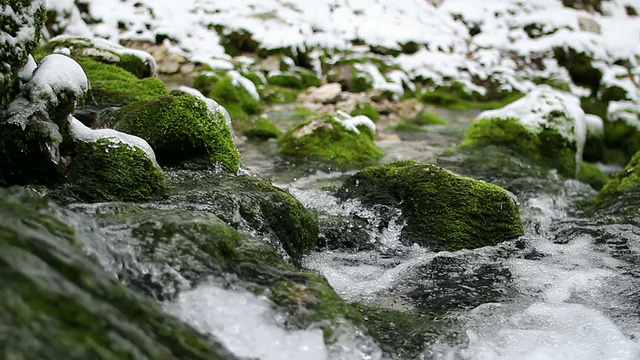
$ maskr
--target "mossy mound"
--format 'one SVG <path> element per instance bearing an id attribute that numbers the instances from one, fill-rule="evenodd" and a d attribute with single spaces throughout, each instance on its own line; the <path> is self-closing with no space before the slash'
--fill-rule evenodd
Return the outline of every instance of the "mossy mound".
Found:
<path id="1" fill-rule="evenodd" d="M 130 49 L 103 39 L 92 39 L 62 35 L 52 39 L 44 45 L 37 49 L 36 54 L 36 58 L 66 49 L 70 57 L 75 58 L 89 58 L 102 63 L 114 65 L 127 71 L 141 79 L 155 76 L 156 72 L 156 66 L 155 61 L 151 55 L 143 51 Z"/>
<path id="2" fill-rule="evenodd" d="M 635 216 L 640 208 L 640 152 L 638 152 L 632 158 L 625 168 L 603 187 L 595 200 L 594 206 L 591 210 L 596 210 L 611 215 L 631 215 Z"/>
<path id="3" fill-rule="evenodd" d="M 381 204 L 400 208 L 407 223 L 403 230 L 402 240 L 408 244 L 417 243 L 435 250 L 444 250 L 453 251 L 493 245 L 515 238 L 523 234 L 518 208 L 511 196 L 504 189 L 488 183 L 456 175 L 439 167 L 414 161 L 400 161 L 385 165 L 365 169 L 348 179 L 338 191 L 338 196 L 343 199 L 358 198 L 365 204 Z"/>
<path id="4" fill-rule="evenodd" d="M 582 182 L 586 183 L 590 185 L 596 190 L 601 190 L 610 180 L 610 178 L 595 164 L 583 162 L 580 167 L 580 171 L 578 176 L 578 180 Z"/>
<path id="5" fill-rule="evenodd" d="M 0 309 L 0 327 L 12 331 L 0 333 L 0 347 L 7 358 L 78 359 L 117 359 L 134 358 L 159 359 L 235 359 L 232 355 L 210 337 L 205 337 L 187 325 L 164 313 L 154 301 L 128 289 L 96 265 L 96 260 L 87 256 L 81 245 L 91 241 L 67 223 L 74 215 L 51 205 L 41 198 L 36 198 L 14 190 L 0 189 L 0 270 L 3 275 L 0 284 L 0 295 L 3 300 Z"/>
<path id="6" fill-rule="evenodd" d="M 360 127 L 361 134 L 349 130 L 340 122 L 336 120 L 331 116 L 322 116 L 317 118 L 308 120 L 292 128 L 280 138 L 278 151 L 282 154 L 294 157 L 332 162 L 344 166 L 358 166 L 374 163 L 383 156 L 382 150 L 376 146 L 373 140 L 374 135 L 368 128 Z"/>
<path id="7" fill-rule="evenodd" d="M 351 113 L 352 116 L 363 115 L 367 116 L 369 118 L 374 122 L 378 121 L 380 117 L 380 113 L 371 102 L 358 102 L 355 109 Z"/>
<path id="8" fill-rule="evenodd" d="M 89 102 L 96 102 L 100 107 L 117 106 L 123 106 L 133 102 L 140 101 L 151 100 L 168 94 L 166 87 L 158 78 L 152 78 L 138 79 L 135 75 L 117 66 L 103 63 L 89 58 L 76 58 L 84 70 L 89 80 L 91 88 Z"/>
<path id="9" fill-rule="evenodd" d="M 426 111 L 424 111 L 419 114 L 417 118 L 410 121 L 418 125 L 430 126 L 437 125 L 446 125 L 447 123 L 439 114 Z"/>
<path id="10" fill-rule="evenodd" d="M 281 134 L 281 132 L 275 124 L 267 117 L 262 116 L 258 118 L 252 118 L 236 119 L 234 122 L 234 129 L 240 134 L 245 136 L 250 139 L 264 140 L 273 139 L 277 139 Z"/>
<path id="11" fill-rule="evenodd" d="M 287 88 L 278 86 L 268 85 L 261 92 L 261 96 L 264 102 L 270 104 L 288 104 L 296 102 L 300 93 L 300 90 Z"/>
<path id="12" fill-rule="evenodd" d="M 106 139 L 102 139 L 94 142 L 87 142 L 79 141 L 75 147 L 75 155 L 68 169 L 67 181 L 63 187 L 63 196 L 72 198 L 77 201 L 88 202 L 117 201 L 143 201 L 148 200 L 166 188 L 163 174 L 145 152 L 127 144 Z"/>
<path id="13" fill-rule="evenodd" d="M 215 100 L 227 109 L 232 118 L 258 114 L 261 109 L 259 99 L 255 99 L 241 84 L 236 84 L 231 76 L 225 76 L 217 81 L 207 96 Z"/>
<path id="14" fill-rule="evenodd" d="M 438 86 L 432 90 L 424 92 L 419 97 L 423 102 L 448 108 L 453 110 L 482 109 L 487 110 L 501 108 L 517 100 L 524 95 L 516 92 L 508 92 L 492 95 L 494 96 L 481 95 L 476 92 L 466 92 L 464 84 L 456 82 L 448 86 Z"/>
<path id="15" fill-rule="evenodd" d="M 232 171 L 237 171 L 241 158 L 233 142 L 231 131 L 227 125 L 224 115 L 220 112 L 213 113 L 208 108 L 206 103 L 202 100 L 190 95 L 166 96 L 153 100 L 133 103 L 110 115 L 116 128 L 121 131 L 138 136 L 146 140 L 154 150 L 160 163 L 173 164 L 186 160 L 200 158 L 222 163 Z"/>

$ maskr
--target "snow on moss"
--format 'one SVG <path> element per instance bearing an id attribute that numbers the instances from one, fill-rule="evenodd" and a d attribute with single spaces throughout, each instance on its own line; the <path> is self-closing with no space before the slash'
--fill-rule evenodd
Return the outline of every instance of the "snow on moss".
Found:
<path id="1" fill-rule="evenodd" d="M 233 86 L 237 87 L 239 85 L 243 87 L 254 99 L 258 101 L 260 100 L 260 96 L 255 85 L 252 81 L 241 75 L 238 71 L 233 70 L 226 73 L 233 79 Z"/>
<path id="2" fill-rule="evenodd" d="M 66 56 L 58 54 L 53 54 L 45 57 L 35 71 L 30 81 L 25 85 L 25 89 L 33 102 L 37 99 L 47 99 L 52 105 L 57 105 L 59 101 L 59 95 L 63 93 L 70 93 L 77 98 L 83 97 L 86 93 L 89 87 L 87 77 L 81 66 L 74 60 Z"/>
<path id="3" fill-rule="evenodd" d="M 365 64 L 356 63 L 354 65 L 357 70 L 362 73 L 366 74 L 372 81 L 372 87 L 375 89 L 394 94 L 394 97 L 399 98 L 404 94 L 404 89 L 402 83 L 392 82 L 388 81 L 378 68 L 378 67 L 371 63 L 363 63 Z"/>
<path id="4" fill-rule="evenodd" d="M 139 137 L 114 130 L 110 129 L 97 129 L 95 130 L 88 127 L 74 117 L 70 115 L 69 120 L 71 124 L 71 133 L 75 140 L 86 142 L 96 142 L 105 139 L 117 144 L 118 143 L 122 143 L 138 149 L 142 150 L 146 155 L 158 169 L 160 168 L 156 160 L 155 153 L 149 144 L 143 139 Z"/>
<path id="5" fill-rule="evenodd" d="M 226 108 L 214 100 L 203 95 L 199 90 L 186 86 L 182 85 L 175 90 L 197 97 L 205 102 L 210 113 L 215 114 L 220 113 L 223 115 L 226 124 L 229 128 L 233 135 L 233 128 L 231 118 Z"/>
<path id="6" fill-rule="evenodd" d="M 339 122 L 349 131 L 351 131 L 357 134 L 361 134 L 357 126 L 364 126 L 371 130 L 374 135 L 376 131 L 376 126 L 374 122 L 370 118 L 365 115 L 360 115 L 352 116 L 345 112 L 341 110 L 337 110 L 334 119 Z"/>
<path id="7" fill-rule="evenodd" d="M 619 102 L 610 102 L 608 108 L 607 112 L 607 116 L 610 121 L 623 121 L 627 124 L 640 130 L 640 104 L 632 102 L 624 101 Z"/>
<path id="8" fill-rule="evenodd" d="M 599 116 L 591 114 L 585 114 L 585 122 L 588 135 L 598 138 L 604 138 L 604 124 L 603 120 Z"/>

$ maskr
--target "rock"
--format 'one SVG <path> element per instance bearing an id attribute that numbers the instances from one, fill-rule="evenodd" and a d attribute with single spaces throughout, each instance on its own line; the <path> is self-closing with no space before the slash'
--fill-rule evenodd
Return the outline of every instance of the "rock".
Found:
<path id="1" fill-rule="evenodd" d="M 405 119 L 416 118 L 421 112 L 424 108 L 424 106 L 417 98 L 412 98 L 399 102 L 397 111 L 400 118 Z"/>
<path id="2" fill-rule="evenodd" d="M 597 215 L 618 216 L 627 216 L 636 217 L 640 206 L 640 152 L 637 152 L 631 159 L 625 168 L 603 187 L 595 200 L 591 211 L 595 211 Z"/>
<path id="3" fill-rule="evenodd" d="M 585 114 L 580 105 L 580 100 L 572 94 L 556 90 L 546 85 L 540 85 L 523 98 L 500 109 L 483 112 L 475 119 L 467 131 L 466 138 L 460 146 L 465 147 L 484 147 L 490 145 L 502 146 L 513 150 L 541 165 L 556 169 L 564 176 L 573 177 L 577 176 L 579 170 L 577 165 L 581 163 L 586 136 Z"/>
<path id="4" fill-rule="evenodd" d="M 19 91 L 18 73 L 27 63 L 29 55 L 36 47 L 46 20 L 46 13 L 45 2 L 32 0 L 15 0 L 10 2 L 4 0 L 2 4 L 3 9 L 2 26 L 0 30 L 0 36 L 3 40 L 0 44 L 0 67 L 1 71 L 0 82 L 0 110 L 4 110 L 7 105 L 15 98 Z M 3 14 L 12 14 L 10 16 Z"/>
<path id="5" fill-rule="evenodd" d="M 337 120 L 335 116 L 321 116 L 314 119 L 310 119 L 292 128 L 280 138 L 278 151 L 282 154 L 294 157 L 324 161 L 350 167 L 374 163 L 383 156 L 383 152 L 373 142 L 374 134 L 370 129 L 364 126 L 360 126 L 362 133 L 358 130 L 348 130 L 347 125 L 342 121 Z M 375 130 L 375 125 L 370 121 Z"/>
<path id="6" fill-rule="evenodd" d="M 327 73 L 327 80 L 331 83 L 340 83 L 344 91 L 353 92 L 355 93 L 364 92 L 373 88 L 373 80 L 369 74 L 368 74 L 357 69 L 357 63 L 348 62 L 346 63 L 340 63 L 332 67 Z"/>
<path id="7" fill-rule="evenodd" d="M 340 84 L 336 83 L 330 83 L 317 87 L 312 87 L 305 93 L 300 95 L 299 101 L 304 102 L 315 102 L 325 104 L 334 104 L 338 102 L 341 98 L 342 88 Z"/>
<path id="8" fill-rule="evenodd" d="M 588 32 L 596 34 L 601 34 L 601 28 L 598 22 L 592 18 L 581 17 L 577 19 L 579 20 L 578 21 L 581 32 L 582 31 Z"/>
<path id="9" fill-rule="evenodd" d="M 515 238 L 523 234 L 518 208 L 512 196 L 500 187 L 481 181 L 456 175 L 434 165 L 425 164 L 414 161 L 401 161 L 381 166 L 366 168 L 348 179 L 338 191 L 338 196 L 342 199 L 358 198 L 365 204 L 378 204 L 399 207 L 407 223 L 402 231 L 402 241 L 409 245 L 416 243 L 436 251 L 455 251 L 493 245 Z"/>
<path id="10" fill-rule="evenodd" d="M 234 126 L 238 133 L 245 136 L 250 139 L 266 140 L 271 139 L 277 139 L 281 134 L 281 132 L 275 124 L 266 116 L 261 116 L 257 118 L 252 118 L 236 119 Z"/>
<path id="11" fill-rule="evenodd" d="M 105 358 L 188 359 L 236 359 L 211 336 L 203 336 L 189 326 L 164 313 L 155 301 L 125 287 L 111 274 L 99 267 L 95 258 L 87 255 L 85 247 L 95 242 L 85 230 L 78 232 L 78 226 L 88 229 L 93 225 L 81 222 L 78 216 L 24 192 L 0 188 L 0 259 L 0 268 L 3 275 L 0 286 L 3 302 L 0 312 L 0 327 L 11 330 L 10 334 L 3 332 L 0 336 L 0 346 L 8 357 L 62 358 L 72 360 Z"/>
<path id="12" fill-rule="evenodd" d="M 640 151 L 640 105 L 632 102 L 624 101 L 619 102 L 610 102 L 607 109 L 607 117 L 608 121 L 604 129 L 604 140 L 607 147 L 622 150 L 628 160 L 638 151 Z"/>
<path id="13" fill-rule="evenodd" d="M 608 176 L 595 164 L 583 162 L 580 167 L 580 172 L 577 179 L 592 186 L 596 190 L 601 190 L 610 180 Z"/>
<path id="14" fill-rule="evenodd" d="M 39 55 L 64 52 L 69 56 L 75 58 L 83 57 L 92 59 L 103 63 L 117 66 L 127 71 L 141 79 L 155 76 L 157 67 L 156 62 L 153 56 L 145 51 L 128 48 L 121 45 L 104 39 L 98 38 L 89 39 L 87 38 L 61 35 L 53 38 L 39 50 Z"/>
<path id="15" fill-rule="evenodd" d="M 319 232 L 318 243 L 319 247 L 329 250 L 346 249 L 355 251 L 374 250 L 375 244 L 371 237 L 371 231 L 370 227 L 366 221 L 359 219 L 353 219 L 344 217 L 325 214 L 319 215 Z"/>
<path id="16" fill-rule="evenodd" d="M 134 136 L 108 129 L 94 130 L 88 128 L 75 118 L 71 118 L 72 135 L 75 141 L 74 150 L 75 154 L 67 170 L 65 184 L 52 196 L 61 198 L 67 201 L 92 202 L 115 201 L 143 201 L 148 200 L 165 189 L 164 175 L 156 162 L 154 153 L 150 146 L 143 140 Z"/>
<path id="17" fill-rule="evenodd" d="M 237 171 L 241 158 L 233 142 L 231 130 L 227 123 L 226 114 L 221 110 L 210 109 L 205 101 L 194 96 L 186 94 L 178 96 L 165 96 L 155 100 L 138 102 L 128 105 L 118 111 L 112 112 L 106 118 L 102 119 L 102 126 L 111 127 L 124 132 L 138 136 L 146 140 L 154 150 L 161 164 L 175 164 L 185 160 L 201 158 L 210 161 L 219 162 L 233 172 Z"/>

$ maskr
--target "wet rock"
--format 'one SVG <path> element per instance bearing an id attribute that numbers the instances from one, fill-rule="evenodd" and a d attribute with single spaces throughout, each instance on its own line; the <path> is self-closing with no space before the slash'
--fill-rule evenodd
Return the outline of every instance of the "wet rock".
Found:
<path id="1" fill-rule="evenodd" d="M 85 240 L 68 222 L 72 215 L 39 199 L 14 190 L 0 189 L 0 264 L 3 280 L 0 284 L 0 292 L 3 300 L 0 309 L 0 326 L 12 331 L 0 333 L 0 346 L 8 357 L 23 357 L 81 359 L 106 357 L 117 358 L 143 357 L 150 359 L 235 359 L 215 339 L 203 336 L 189 326 L 162 312 L 154 301 L 128 289 L 97 265 L 95 259 L 87 256 L 82 246 Z"/>
<path id="2" fill-rule="evenodd" d="M 319 229 L 318 246 L 329 250 L 346 249 L 355 251 L 370 250 L 374 249 L 375 243 L 372 238 L 370 227 L 366 221 L 359 219 L 354 219 L 323 214 L 319 216 Z"/>
<path id="3" fill-rule="evenodd" d="M 338 196 L 343 199 L 358 198 L 365 204 L 378 204 L 399 207 L 407 223 L 402 232 L 402 241 L 408 245 L 415 243 L 436 251 L 444 250 L 453 251 L 493 245 L 516 238 L 523 234 L 518 207 L 510 194 L 500 187 L 481 181 L 456 175 L 436 166 L 412 161 L 401 161 L 393 163 L 365 169 L 348 179 L 338 191 Z"/>
<path id="4" fill-rule="evenodd" d="M 598 22 L 591 18 L 581 17 L 579 18 L 578 19 L 579 27 L 581 31 L 590 32 L 590 33 L 599 34 L 601 33 L 601 28 Z"/>

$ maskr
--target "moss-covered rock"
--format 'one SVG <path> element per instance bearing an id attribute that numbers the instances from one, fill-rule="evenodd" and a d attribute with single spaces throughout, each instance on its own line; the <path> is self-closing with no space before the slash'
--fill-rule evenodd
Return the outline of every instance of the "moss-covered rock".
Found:
<path id="1" fill-rule="evenodd" d="M 373 140 L 374 134 L 366 127 L 360 125 L 358 133 L 345 127 L 344 123 L 337 120 L 332 116 L 322 116 L 310 119 L 292 128 L 279 139 L 279 152 L 285 155 L 301 158 L 311 159 L 332 162 L 344 166 L 357 166 L 374 163 L 383 156 L 383 152 L 375 144 Z"/>
<path id="2" fill-rule="evenodd" d="M 63 192 L 65 197 L 69 197 L 75 200 L 85 202 L 120 201 L 143 201 L 151 199 L 155 195 L 165 189 L 164 175 L 153 161 L 143 150 L 122 142 L 118 142 L 108 139 L 102 139 L 92 142 L 79 141 L 75 147 L 75 155 L 68 169 L 67 179 Z"/>
<path id="3" fill-rule="evenodd" d="M 303 82 L 302 77 L 297 74 L 293 73 L 283 73 L 278 71 L 267 74 L 267 78 L 268 84 L 290 88 L 297 89 L 304 89 L 305 87 Z"/>
<path id="4" fill-rule="evenodd" d="M 592 89 L 594 94 L 598 92 L 603 75 L 601 71 L 593 67 L 591 57 L 583 52 L 579 52 L 570 47 L 566 48 L 561 48 L 559 47 L 554 49 L 554 56 L 560 65 L 566 68 L 575 84 L 586 86 Z"/>
<path id="5" fill-rule="evenodd" d="M 76 58 L 87 75 L 91 86 L 90 101 L 98 104 L 101 108 L 112 106 L 123 106 L 133 102 L 140 101 L 151 100 L 168 94 L 166 87 L 158 78 L 149 78 L 139 79 L 131 73 L 117 66 L 104 63 L 88 58 Z"/>
<path id="6" fill-rule="evenodd" d="M 393 206 L 400 208 L 407 223 L 403 229 L 402 241 L 408 244 L 417 243 L 435 250 L 445 250 L 454 251 L 492 245 L 515 238 L 523 234 L 518 208 L 514 200 L 504 189 L 488 183 L 456 175 L 436 166 L 412 161 L 402 161 L 365 169 L 348 179 L 337 192 L 341 199 L 360 198 L 364 204 L 379 204 Z"/>
<path id="7" fill-rule="evenodd" d="M 92 39 L 62 35 L 54 38 L 38 49 L 36 53 L 36 58 L 49 54 L 64 51 L 70 56 L 74 58 L 86 57 L 100 62 L 117 66 L 129 72 L 139 79 L 156 76 L 156 64 L 154 59 L 149 53 L 139 50 L 130 49 L 116 43 L 111 42 L 107 40 L 98 38 Z"/>
<path id="8" fill-rule="evenodd" d="M 426 111 L 424 111 L 419 114 L 417 118 L 412 120 L 412 122 L 418 125 L 432 126 L 433 125 L 446 125 L 447 123 L 439 114 Z"/>
<path id="9" fill-rule="evenodd" d="M 215 100 L 227 109 L 232 118 L 258 114 L 261 108 L 259 99 L 256 99 L 248 90 L 238 83 L 230 76 L 224 76 L 216 82 L 208 96 Z"/>
<path id="10" fill-rule="evenodd" d="M 340 83 L 344 91 L 353 92 L 364 92 L 373 89 L 373 80 L 370 75 L 357 70 L 356 66 L 356 62 L 342 62 L 332 67 L 327 73 L 327 78 L 330 83 Z"/>
<path id="11" fill-rule="evenodd" d="M 247 137 L 248 138 L 261 140 L 276 139 L 281 135 L 281 131 L 278 128 L 268 117 L 262 116 L 256 118 L 252 118 L 236 119 L 234 122 L 234 128 L 238 133 Z"/>
<path id="12" fill-rule="evenodd" d="M 0 189 L 0 270 L 3 275 L 0 284 L 0 295 L 3 300 L 0 309 L 0 327 L 12 330 L 0 333 L 0 349 L 10 358 L 119 359 L 140 357 L 150 359 L 235 359 L 232 355 L 210 337 L 206 337 L 162 311 L 154 301 L 129 290 L 98 266 L 95 259 L 86 255 L 81 245 L 91 241 L 66 222 L 75 219 L 74 215 L 51 205 L 41 198 L 36 198 L 14 190 Z"/>
<path id="13" fill-rule="evenodd" d="M 300 91 L 296 89 L 292 89 L 278 86 L 268 85 L 261 92 L 261 96 L 264 102 L 270 104 L 288 104 L 296 102 L 300 93 Z"/>
<path id="14" fill-rule="evenodd" d="M 638 152 L 632 158 L 625 168 L 603 187 L 595 200 L 593 209 L 610 215 L 631 215 L 635 216 L 640 208 L 640 152 Z"/>
<path id="15" fill-rule="evenodd" d="M 640 151 L 640 105 L 630 102 L 611 102 L 608 107 L 606 118 L 609 120 L 605 123 L 604 130 L 604 140 L 607 147 L 621 150 L 625 156 L 625 160 L 629 159 L 638 151 Z"/>
<path id="16" fill-rule="evenodd" d="M 596 190 L 601 190 L 610 180 L 608 176 L 595 164 L 584 162 L 581 165 L 579 174 L 577 179 L 592 186 Z"/>
<path id="17" fill-rule="evenodd" d="M 355 109 L 351 113 L 352 116 L 362 115 L 366 116 L 374 122 L 378 121 L 380 117 L 379 111 L 376 108 L 371 102 L 357 102 Z"/>
<path id="18" fill-rule="evenodd" d="M 27 63 L 29 55 L 35 48 L 40 37 L 42 28 L 45 24 L 46 16 L 45 3 L 41 1 L 23 0 L 3 0 L 0 4 L 3 15 L 0 21 L 0 38 L 4 38 L 0 46 L 0 90 L 0 110 L 4 109 L 14 98 L 19 91 L 19 72 Z M 4 14 L 12 14 L 11 16 Z"/>
<path id="19" fill-rule="evenodd" d="M 440 85 L 431 90 L 425 92 L 420 95 L 420 99 L 425 103 L 442 106 L 454 110 L 464 110 L 476 108 L 481 109 L 495 109 L 503 107 L 517 100 L 524 95 L 516 92 L 505 92 L 492 95 L 494 96 L 483 95 L 472 91 L 468 91 L 463 83 L 455 82 L 450 85 Z"/>
<path id="20" fill-rule="evenodd" d="M 465 140 L 460 146 L 469 147 L 484 147 L 490 145 L 504 146 L 532 159 L 535 163 L 557 169 L 564 176 L 573 177 L 577 176 L 577 164 L 581 162 L 586 134 L 585 116 L 578 99 L 567 93 L 561 92 L 545 85 L 541 85 L 523 98 L 501 109 L 481 113 L 468 129 Z"/>
<path id="21" fill-rule="evenodd" d="M 194 96 L 185 94 L 178 96 L 165 96 L 155 100 L 138 102 L 127 105 L 119 111 L 110 114 L 112 125 L 118 130 L 141 137 L 147 141 L 154 150 L 160 163 L 171 164 L 190 159 L 201 158 L 222 163 L 232 171 L 237 171 L 241 158 L 233 142 L 231 131 L 227 125 L 224 114 L 220 111 L 214 112 L 209 109 L 204 101 Z"/>

